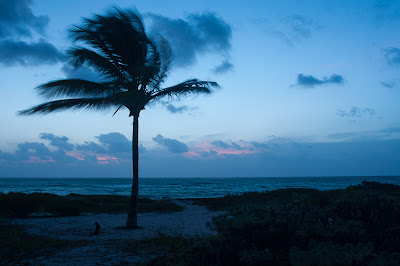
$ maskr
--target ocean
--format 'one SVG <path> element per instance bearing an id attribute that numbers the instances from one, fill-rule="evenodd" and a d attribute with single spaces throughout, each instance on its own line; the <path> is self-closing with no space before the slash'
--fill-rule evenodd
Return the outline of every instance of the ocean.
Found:
<path id="1" fill-rule="evenodd" d="M 345 188 L 351 185 L 357 185 L 364 181 L 375 181 L 383 183 L 389 183 L 400 185 L 400 176 L 381 177 L 378 176 L 374 177 L 280 177 L 224 178 L 139 178 L 139 196 L 143 197 L 156 199 L 163 198 L 191 198 L 220 197 L 229 194 L 239 194 L 256 191 L 259 192 L 287 188 L 315 188 L 321 190 L 325 190 Z M 0 178 L 0 193 L 17 192 L 34 193 L 32 192 L 50 193 L 61 195 L 67 195 L 71 193 L 82 194 L 93 194 L 130 195 L 132 180 L 131 178 Z"/>

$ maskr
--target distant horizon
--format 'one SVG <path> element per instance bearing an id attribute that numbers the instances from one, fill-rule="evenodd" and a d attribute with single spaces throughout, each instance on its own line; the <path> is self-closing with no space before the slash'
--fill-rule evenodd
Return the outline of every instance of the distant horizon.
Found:
<path id="1" fill-rule="evenodd" d="M 139 179 L 139 197 L 158 198 L 183 198 L 220 197 L 230 194 L 234 195 L 249 192 L 261 192 L 274 190 L 295 188 L 324 190 L 341 189 L 362 184 L 363 181 L 370 182 L 378 182 L 384 184 L 392 184 L 400 187 L 400 177 L 350 177 L 344 176 L 342 177 L 259 177 L 248 178 L 244 177 L 228 178 L 158 178 L 143 178 Z M 0 178 L 0 193 L 18 192 L 31 193 L 49 193 L 59 195 L 79 194 L 88 195 L 123 195 L 128 196 L 131 192 L 131 178 Z"/>

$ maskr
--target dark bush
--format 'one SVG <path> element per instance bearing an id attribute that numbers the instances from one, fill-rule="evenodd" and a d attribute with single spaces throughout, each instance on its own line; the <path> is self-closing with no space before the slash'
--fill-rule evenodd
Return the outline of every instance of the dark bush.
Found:
<path id="1" fill-rule="evenodd" d="M 366 265 L 380 257 L 381 252 L 388 252 L 395 255 L 400 249 L 400 203 L 395 194 L 398 188 L 388 184 L 382 185 L 378 183 L 363 183 L 362 185 L 344 190 L 321 191 L 292 189 L 248 195 L 238 196 L 226 215 L 214 218 L 211 225 L 219 234 L 219 242 L 213 242 L 210 248 L 214 252 L 206 252 L 206 256 L 218 257 L 218 252 L 229 252 L 229 260 L 244 265 L 263 265 L 267 264 L 276 265 Z M 395 261 L 399 256 L 393 255 L 389 261 Z M 245 200 L 249 196 L 254 198 Z M 211 199 L 208 203 L 214 204 Z"/>
<path id="2" fill-rule="evenodd" d="M 347 220 L 355 220 L 363 222 L 369 232 L 382 232 L 393 225 L 400 224 L 400 202 L 389 196 L 375 192 L 363 191 L 361 192 L 349 193 L 344 197 L 336 202 L 333 209 L 335 216 Z"/>
<path id="3" fill-rule="evenodd" d="M 36 211 L 39 207 L 39 202 L 37 199 L 33 198 L 28 194 L 17 192 L 18 193 L 11 192 L 6 194 L 2 193 L 0 195 L 0 213 L 4 216 L 24 218 L 30 214 Z"/>

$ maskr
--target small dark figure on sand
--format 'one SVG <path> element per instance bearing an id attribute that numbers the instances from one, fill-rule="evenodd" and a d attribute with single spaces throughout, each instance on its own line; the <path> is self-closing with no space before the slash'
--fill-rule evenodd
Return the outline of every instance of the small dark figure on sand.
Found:
<path id="1" fill-rule="evenodd" d="M 100 231 L 100 224 L 97 222 L 95 222 L 95 225 L 96 227 L 94 232 L 93 235 L 98 235 Z"/>

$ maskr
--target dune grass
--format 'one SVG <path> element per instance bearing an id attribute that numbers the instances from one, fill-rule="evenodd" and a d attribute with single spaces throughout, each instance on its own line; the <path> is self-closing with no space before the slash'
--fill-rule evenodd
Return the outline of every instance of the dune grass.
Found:
<path id="1" fill-rule="evenodd" d="M 215 217 L 209 226 L 218 232 L 217 236 L 201 237 L 190 237 L 161 235 L 151 240 L 133 241 L 128 245 L 128 249 L 136 250 L 141 246 L 157 255 L 143 265 L 350 265 L 400 265 L 400 186 L 370 182 L 363 182 L 362 184 L 339 190 L 321 191 L 310 189 L 284 189 L 260 193 L 248 193 L 237 196 L 229 195 L 221 198 L 193 200 L 198 204 L 204 205 L 213 210 L 226 210 L 227 214 Z"/>
<path id="2" fill-rule="evenodd" d="M 32 194 L 10 192 L 6 194 L 0 192 L 0 216 L 4 217 L 25 218 L 34 214 L 37 216 L 54 216 L 58 217 L 69 216 L 77 216 L 86 213 L 127 213 L 129 204 L 129 197 L 116 195 L 88 195 L 70 194 L 66 196 L 62 196 L 46 193 L 30 193 Z M 160 212 L 162 213 L 182 211 L 182 207 L 168 200 L 154 200 L 146 198 L 139 198 L 138 205 L 138 213 L 155 212 Z"/>

